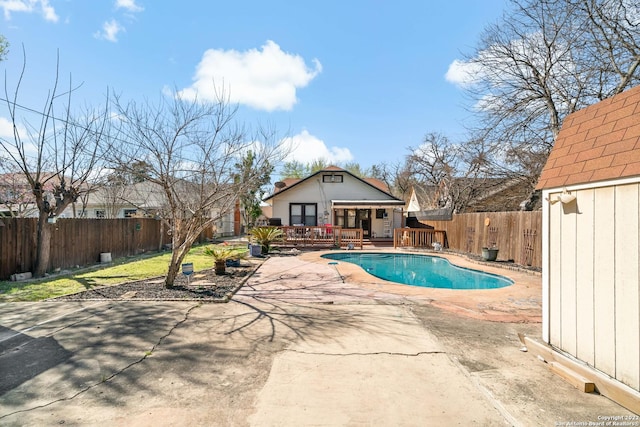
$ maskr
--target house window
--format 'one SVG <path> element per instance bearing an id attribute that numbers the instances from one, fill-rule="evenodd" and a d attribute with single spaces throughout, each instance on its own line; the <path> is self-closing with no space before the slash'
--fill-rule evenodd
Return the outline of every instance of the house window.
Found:
<path id="1" fill-rule="evenodd" d="M 97 209 L 99 210 L 95 210 L 95 217 L 99 219 L 103 219 L 106 218 L 106 211 L 103 209 Z"/>
<path id="2" fill-rule="evenodd" d="M 137 210 L 135 209 L 125 209 L 124 212 L 124 217 L 127 218 L 131 218 L 136 216 L 137 212 Z"/>
<path id="3" fill-rule="evenodd" d="M 323 183 L 342 183 L 343 181 L 343 176 L 341 175 L 335 175 L 333 174 L 329 175 L 327 174 L 322 176 Z"/>
<path id="4" fill-rule="evenodd" d="M 356 209 L 338 209 L 335 211 L 336 219 L 336 225 L 345 228 L 356 228 Z"/>
<path id="5" fill-rule="evenodd" d="M 317 226 L 317 204 L 290 204 L 290 224 L 292 225 L 303 224 L 309 226 Z"/>

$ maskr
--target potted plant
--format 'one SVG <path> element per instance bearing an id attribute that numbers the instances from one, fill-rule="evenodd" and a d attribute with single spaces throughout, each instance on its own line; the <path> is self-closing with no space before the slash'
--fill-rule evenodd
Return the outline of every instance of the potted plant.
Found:
<path id="1" fill-rule="evenodd" d="M 236 248 L 218 247 L 206 247 L 203 252 L 205 255 L 212 256 L 214 260 L 214 268 L 215 274 L 220 275 L 224 274 L 226 271 L 226 265 L 228 260 L 238 259 L 242 256 L 242 252 Z"/>
<path id="2" fill-rule="evenodd" d="M 495 261 L 497 258 L 497 254 L 498 256 L 499 249 L 495 247 L 483 247 L 482 250 L 482 256 L 485 261 Z"/>
<path id="3" fill-rule="evenodd" d="M 226 259 L 226 267 L 240 267 L 240 260 L 244 258 L 248 255 L 248 250 L 245 248 L 241 247 L 237 247 L 233 249 L 234 252 L 230 258 Z"/>
<path id="4" fill-rule="evenodd" d="M 264 255 L 268 254 L 271 249 L 271 244 L 282 239 L 283 233 L 281 229 L 277 227 L 272 226 L 268 227 L 256 227 L 251 229 L 250 234 L 253 240 L 258 243 L 261 247 L 261 253 Z"/>
<path id="5" fill-rule="evenodd" d="M 486 236 L 487 242 L 487 246 L 482 248 L 482 258 L 487 261 L 496 261 L 499 250 L 496 244 L 498 232 L 498 227 L 490 227 L 491 221 L 488 216 L 485 220 L 485 225 L 487 228 L 487 232 Z"/>

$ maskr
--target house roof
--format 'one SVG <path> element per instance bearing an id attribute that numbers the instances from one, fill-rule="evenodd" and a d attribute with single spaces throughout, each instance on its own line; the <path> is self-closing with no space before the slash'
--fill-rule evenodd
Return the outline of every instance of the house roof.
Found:
<path id="1" fill-rule="evenodd" d="M 640 175 L 640 85 L 569 115 L 565 120 L 537 184 L 537 189 L 556 188 L 570 185 L 581 184 Z"/>
<path id="2" fill-rule="evenodd" d="M 400 206 L 404 206 L 405 202 L 401 200 L 397 199 L 398 200 L 332 200 L 332 206 L 342 208 L 356 208 L 364 206 L 375 208 L 379 208 Z"/>
<path id="3" fill-rule="evenodd" d="M 146 181 L 135 183 L 129 185 L 110 187 L 99 187 L 91 192 L 86 202 L 87 206 L 110 204 L 116 205 L 133 206 L 143 209 L 158 209 L 166 205 L 166 197 L 161 187 L 157 184 Z"/>
<path id="4" fill-rule="evenodd" d="M 286 191 L 320 174 L 330 172 L 338 172 L 347 174 L 384 193 L 395 200 L 399 200 L 390 193 L 387 185 L 383 181 L 376 178 L 360 178 L 347 170 L 334 166 L 329 166 L 312 174 L 305 178 L 286 178 L 276 184 L 274 191 L 272 194 L 264 198 L 263 201 L 266 201 L 281 193 Z"/>
<path id="5" fill-rule="evenodd" d="M 475 194 L 466 204 L 460 213 L 479 212 L 506 211 L 520 210 L 522 202 L 530 196 L 532 183 L 523 179 L 511 178 L 455 178 L 454 184 L 461 187 L 476 188 Z M 408 212 L 422 212 L 421 216 L 426 214 L 423 212 L 435 211 L 437 216 L 441 216 L 440 210 L 443 206 L 439 203 L 439 189 L 435 186 L 416 183 L 412 187 L 418 206 L 412 205 L 407 208 Z M 452 210 L 448 206 L 445 210 Z"/>

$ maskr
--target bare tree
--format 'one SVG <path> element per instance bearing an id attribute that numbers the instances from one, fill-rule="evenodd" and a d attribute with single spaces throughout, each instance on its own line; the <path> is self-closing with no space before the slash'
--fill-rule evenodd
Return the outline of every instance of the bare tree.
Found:
<path id="1" fill-rule="evenodd" d="M 405 199 L 417 181 L 410 167 L 410 163 L 406 161 L 404 162 L 397 162 L 392 164 L 384 163 L 377 164 L 370 167 L 369 174 L 371 177 L 379 179 L 384 182 L 389 189 L 392 195 L 402 199 Z"/>
<path id="2" fill-rule="evenodd" d="M 179 271 L 184 258 L 201 233 L 234 208 L 238 195 L 243 194 L 258 181 L 264 165 L 273 164 L 279 160 L 273 132 L 265 131 L 252 135 L 234 119 L 238 108 L 232 106 L 223 95 L 214 103 L 200 102 L 191 102 L 176 96 L 171 99 L 162 98 L 158 104 L 115 101 L 119 119 L 119 138 L 122 142 L 117 149 L 112 150 L 114 166 L 123 171 L 131 170 L 132 166 L 143 160 L 147 166 L 145 179 L 162 193 L 165 208 L 157 214 L 170 230 L 172 239 L 172 254 L 165 282 L 166 287 L 172 287 Z M 241 179 L 237 179 L 237 165 L 250 149 L 252 153 L 254 169 L 245 170 Z"/>
<path id="3" fill-rule="evenodd" d="M 571 5 L 576 7 L 585 23 L 590 36 L 585 42 L 591 50 L 591 57 L 586 59 L 597 63 L 602 73 L 602 79 L 605 83 L 603 92 L 599 96 L 600 100 L 609 97 L 621 92 L 627 88 L 639 84 L 638 68 L 640 64 L 640 5 L 637 1 L 629 0 L 567 0 Z"/>
<path id="4" fill-rule="evenodd" d="M 637 3 L 626 0 L 511 0 L 509 10 L 499 22 L 486 28 L 474 53 L 467 58 L 464 64 L 468 73 L 466 89 L 472 100 L 475 119 L 472 128 L 472 142 L 481 144 L 486 167 L 492 174 L 530 180 L 532 190 L 565 118 L 569 114 L 612 95 L 638 82 L 639 47 L 640 35 L 638 26 L 640 10 Z"/>
<path id="5" fill-rule="evenodd" d="M 9 44 L 5 37 L 2 35 L 0 35 L 0 61 L 4 60 L 5 59 L 8 52 Z"/>
<path id="6" fill-rule="evenodd" d="M 71 106 L 71 96 L 75 89 L 70 79 L 68 88 L 64 90 L 59 89 L 59 78 L 57 65 L 53 86 L 46 97 L 44 107 L 38 111 L 21 106 L 19 102 L 19 94 L 25 74 L 26 60 L 25 56 L 22 71 L 11 96 L 6 75 L 4 103 L 13 126 L 13 138 L 9 139 L 0 138 L 0 151 L 8 160 L 8 165 L 20 172 L 30 189 L 38 214 L 35 262 L 33 268 L 33 274 L 37 277 L 43 276 L 49 268 L 52 228 L 51 223 L 86 190 L 85 184 L 99 165 L 101 149 L 105 148 L 108 120 L 107 108 L 100 110 L 85 107 L 77 114 L 73 114 Z"/>
<path id="7" fill-rule="evenodd" d="M 431 208 L 447 208 L 454 212 L 463 212 L 470 202 L 492 186 L 494 182 L 490 181 L 484 171 L 484 152 L 474 152 L 475 144 L 454 144 L 444 135 L 437 133 L 430 133 L 425 136 L 423 144 L 416 148 L 410 149 L 411 153 L 407 156 L 406 167 L 417 182 L 423 186 L 431 189 Z"/>
<path id="8" fill-rule="evenodd" d="M 479 139 L 496 141 L 501 147 L 493 150 L 498 164 L 521 166 L 514 161 L 523 143 L 532 150 L 548 153 L 559 130 L 564 116 L 588 104 L 589 100 L 585 95 L 590 91 L 590 70 L 579 68 L 581 64 L 575 60 L 586 53 L 576 51 L 586 33 L 584 28 L 573 21 L 576 12 L 570 8 L 556 7 L 558 2 L 543 0 L 511 0 L 513 10 L 498 23 L 490 26 L 484 31 L 476 52 L 466 60 L 474 72 L 468 92 L 472 97 L 475 110 L 479 116 Z"/>

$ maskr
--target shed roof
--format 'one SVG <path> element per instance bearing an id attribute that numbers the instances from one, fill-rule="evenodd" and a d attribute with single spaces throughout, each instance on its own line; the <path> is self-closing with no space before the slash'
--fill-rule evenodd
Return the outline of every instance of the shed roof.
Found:
<path id="1" fill-rule="evenodd" d="M 634 176 L 640 176 L 640 85 L 571 114 L 565 120 L 537 184 L 537 189 L 554 188 Z"/>

